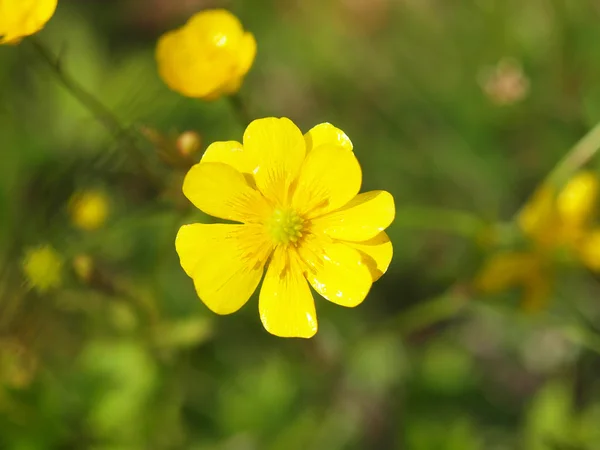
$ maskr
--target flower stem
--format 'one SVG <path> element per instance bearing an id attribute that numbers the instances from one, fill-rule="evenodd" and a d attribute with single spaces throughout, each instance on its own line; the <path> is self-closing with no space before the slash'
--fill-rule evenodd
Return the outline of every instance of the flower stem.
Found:
<path id="1" fill-rule="evenodd" d="M 397 210 L 394 222 L 394 226 L 399 227 L 445 231 L 451 233 L 471 238 L 476 237 L 478 233 L 482 231 L 486 225 L 484 221 L 478 217 L 468 212 L 464 211 L 432 208 L 414 207 L 408 206 Z"/>
<path id="2" fill-rule="evenodd" d="M 231 95 L 228 98 L 234 113 L 235 113 L 237 119 L 244 129 L 245 129 L 252 120 L 245 102 L 239 94 L 240 93 L 238 93 Z"/>
<path id="3" fill-rule="evenodd" d="M 470 295 L 468 287 L 457 284 L 440 295 L 420 302 L 408 309 L 390 319 L 388 323 L 391 328 L 397 330 L 403 336 L 409 336 L 415 333 L 426 329 L 438 323 L 451 319 L 464 311 L 470 300 Z M 382 328 L 389 329 L 387 326 Z"/>
<path id="4" fill-rule="evenodd" d="M 600 122 L 576 143 L 558 163 L 548 176 L 547 181 L 551 183 L 561 184 L 592 159 L 600 149 Z"/>
<path id="5" fill-rule="evenodd" d="M 145 163 L 145 156 L 136 143 L 136 137 L 131 130 L 124 126 L 114 114 L 102 103 L 97 98 L 91 94 L 78 82 L 64 70 L 59 57 L 55 56 L 52 51 L 34 37 L 27 38 L 27 40 L 41 58 L 49 67 L 55 76 L 66 90 L 88 110 L 114 137 L 117 141 L 122 140 L 126 143 L 126 147 L 135 163 L 144 174 L 154 180 L 154 175 Z"/>

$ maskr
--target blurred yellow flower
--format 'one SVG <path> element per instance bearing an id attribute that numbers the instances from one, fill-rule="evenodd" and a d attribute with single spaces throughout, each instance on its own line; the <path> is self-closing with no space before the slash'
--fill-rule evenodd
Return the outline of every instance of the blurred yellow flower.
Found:
<path id="1" fill-rule="evenodd" d="M 41 30 L 54 13 L 57 5 L 57 0 L 0 0 L 0 44 L 17 44 L 23 37 L 31 35 Z"/>
<path id="2" fill-rule="evenodd" d="M 529 310 L 534 310 L 544 307 L 551 289 L 552 273 L 552 261 L 557 253 L 563 251 L 578 260 L 592 270 L 600 271 L 600 228 L 594 228 L 593 220 L 597 204 L 600 181 L 594 173 L 587 171 L 581 171 L 573 176 L 558 193 L 549 185 L 542 185 L 523 208 L 517 219 L 518 225 L 531 244 L 528 252 L 505 252 L 497 254 L 488 260 L 475 280 L 475 286 L 483 292 L 492 293 L 519 286 L 524 289 L 524 307 Z"/>
<path id="3" fill-rule="evenodd" d="M 213 100 L 225 94 L 231 94 L 238 91 L 245 76 L 251 67 L 256 53 L 256 41 L 251 33 L 245 32 L 239 20 L 230 12 L 220 9 L 202 11 L 196 14 L 182 27 L 164 34 L 158 41 L 156 52 L 159 74 L 171 89 L 189 97 Z"/>
<path id="4" fill-rule="evenodd" d="M 97 190 L 86 190 L 73 195 L 69 202 L 69 210 L 72 222 L 78 228 L 88 231 L 94 230 L 100 228 L 105 222 L 109 213 L 109 200 L 107 196 L 103 191 Z"/>
<path id="5" fill-rule="evenodd" d="M 62 282 L 62 274 L 63 260 L 60 254 L 49 245 L 44 245 L 40 247 L 28 249 L 22 261 L 22 267 L 29 287 L 36 289 L 38 292 L 43 293 L 60 286 Z"/>
<path id="6" fill-rule="evenodd" d="M 176 238 L 176 248 L 183 269 L 193 279 L 198 296 L 216 314 L 230 314 L 240 309 L 256 289 L 266 269 L 259 297 L 260 318 L 267 331 L 281 337 L 312 337 L 318 329 L 313 298 L 307 282 L 326 299 L 343 306 L 354 307 L 363 301 L 374 282 L 387 270 L 392 258 L 392 244 L 384 231 L 395 218 L 394 198 L 386 191 L 372 191 L 360 194 L 361 168 L 353 152 L 352 143 L 342 131 L 327 123 L 317 125 L 304 135 L 289 119 L 266 118 L 253 121 L 245 131 L 242 144 L 234 141 L 216 142 L 208 147 L 200 163 L 191 168 L 183 182 L 183 192 L 192 203 L 207 214 L 241 224 L 190 224 L 181 227 Z"/>

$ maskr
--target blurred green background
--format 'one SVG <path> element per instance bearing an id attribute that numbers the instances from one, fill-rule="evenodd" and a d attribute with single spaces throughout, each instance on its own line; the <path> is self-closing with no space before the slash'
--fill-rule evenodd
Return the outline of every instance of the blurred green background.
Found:
<path id="1" fill-rule="evenodd" d="M 305 131 L 320 122 L 331 122 L 349 134 L 363 169 L 363 190 L 386 189 L 396 197 L 397 220 L 388 230 L 396 249 L 391 267 L 359 308 L 343 309 L 316 297 L 320 329 L 314 340 L 278 339 L 262 329 L 255 297 L 235 316 L 215 316 L 199 301 L 175 254 L 174 238 L 180 224 L 211 220 L 191 207 L 179 191 L 186 167 L 166 164 L 154 144 L 140 140 L 141 155 L 132 158 L 131 142 L 116 138 L 64 88 L 28 38 L 18 46 L 0 46 L 0 449 L 117 449 L 268 450 L 321 449 L 494 450 L 600 450 L 600 362 L 595 325 L 600 326 L 600 288 L 594 276 L 581 270 L 561 270 L 547 309 L 533 316 L 520 311 L 518 290 L 493 299 L 474 294 L 468 285 L 487 254 L 471 223 L 508 221 L 567 150 L 600 119 L 600 2 L 593 0 L 265 0 L 241 1 L 164 0 L 60 0 L 56 15 L 35 38 L 59 57 L 61 68 L 102 102 L 125 126 L 148 129 L 171 138 L 188 129 L 200 134 L 203 147 L 216 140 L 240 139 L 244 128 L 227 98 L 212 103 L 188 99 L 168 90 L 158 76 L 153 54 L 157 38 L 203 8 L 220 6 L 234 11 L 258 41 L 258 56 L 240 94 L 251 117 L 288 116 Z M 61 286 L 41 293 L 29 285 L 22 264 L 29 250 L 51 244 L 62 260 Z M 89 191 L 105 194 L 110 212 L 103 226 L 90 232 L 76 227 L 69 213 L 74 194 Z M 151 179 L 140 170 L 140 160 L 159 177 Z"/>

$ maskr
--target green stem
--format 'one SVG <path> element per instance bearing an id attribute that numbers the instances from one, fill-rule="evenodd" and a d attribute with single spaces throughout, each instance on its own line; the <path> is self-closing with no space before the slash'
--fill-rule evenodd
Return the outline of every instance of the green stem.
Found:
<path id="1" fill-rule="evenodd" d="M 244 129 L 245 129 L 252 120 L 251 116 L 245 103 L 239 93 L 231 95 L 228 98 L 234 113 L 237 119 Z"/>
<path id="2" fill-rule="evenodd" d="M 468 212 L 455 210 L 417 207 L 412 207 L 408 206 L 397 210 L 394 222 L 395 227 L 423 229 L 443 231 L 471 238 L 476 237 L 484 228 L 486 224 L 482 219 Z"/>
<path id="3" fill-rule="evenodd" d="M 558 163 L 547 178 L 548 182 L 554 184 L 561 184 L 568 179 L 578 170 L 590 161 L 600 149 L 600 123 L 595 126 L 582 138 L 576 143 Z"/>
<path id="4" fill-rule="evenodd" d="M 145 160 L 145 154 L 136 146 L 136 137 L 132 134 L 131 130 L 125 127 L 111 111 L 64 70 L 59 58 L 52 53 L 48 48 L 34 37 L 31 37 L 27 39 L 41 58 L 49 67 L 65 89 L 76 99 L 113 135 L 116 140 L 123 140 L 130 155 L 141 171 L 151 179 L 155 179 L 154 175 L 144 162 Z"/>
<path id="5" fill-rule="evenodd" d="M 400 332 L 404 336 L 408 336 L 433 325 L 440 322 L 451 319 L 463 311 L 469 302 L 470 298 L 468 289 L 460 285 L 455 285 L 442 295 L 418 303 L 411 308 L 390 319 L 388 326 Z"/>

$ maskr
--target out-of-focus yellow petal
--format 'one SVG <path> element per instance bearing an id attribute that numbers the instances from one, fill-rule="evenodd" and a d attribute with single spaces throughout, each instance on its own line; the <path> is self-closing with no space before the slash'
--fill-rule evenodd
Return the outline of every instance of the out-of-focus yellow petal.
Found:
<path id="1" fill-rule="evenodd" d="M 306 241 L 299 249 L 299 254 L 306 267 L 305 276 L 316 291 L 329 301 L 348 307 L 354 307 L 361 303 L 369 292 L 373 281 L 370 272 L 359 251 L 343 243 L 328 243 L 324 240 L 313 238 Z"/>
<path id="2" fill-rule="evenodd" d="M 0 0 L 0 44 L 7 44 L 16 43 L 23 37 L 31 35 L 41 30 L 48 21 L 53 15 L 57 6 L 57 0 Z"/>
<path id="3" fill-rule="evenodd" d="M 392 195 L 385 191 L 371 191 L 358 195 L 343 207 L 337 210 L 312 220 L 312 230 L 315 234 L 324 233 L 335 239 L 357 242 L 366 241 L 375 237 L 392 223 L 395 215 L 395 207 Z"/>
<path id="4" fill-rule="evenodd" d="M 263 263 L 252 256 L 257 253 L 262 241 L 258 227 L 243 225 L 211 224 L 193 224 L 182 226 L 177 235 L 175 244 L 182 268 L 193 280 L 198 296 L 211 310 L 218 314 L 229 314 L 238 310 L 245 304 L 257 287 L 263 272 Z"/>
<path id="5" fill-rule="evenodd" d="M 475 287 L 485 293 L 496 293 L 515 286 L 521 283 L 535 271 L 536 263 L 535 255 L 529 253 L 511 252 L 503 252 L 492 256 L 484 265 L 474 282 Z"/>
<path id="6" fill-rule="evenodd" d="M 347 135 L 341 130 L 329 123 L 323 123 L 314 127 L 304 135 L 306 144 L 307 153 L 323 144 L 333 144 L 338 145 L 349 151 L 353 151 L 353 146 L 351 141 Z"/>
<path id="7" fill-rule="evenodd" d="M 596 272 L 600 272 L 600 229 L 597 228 L 585 235 L 579 246 L 579 254 L 582 261 L 588 268 Z"/>
<path id="8" fill-rule="evenodd" d="M 360 189 L 362 178 L 360 166 L 354 154 L 337 145 L 326 144 L 318 147 L 308 154 L 301 169 L 292 201 L 294 208 L 301 214 L 310 219 L 342 207 L 356 196 Z"/>
<path id="9" fill-rule="evenodd" d="M 215 142 L 210 145 L 209 146 L 202 157 L 201 162 L 205 163 L 210 162 L 218 162 L 227 164 L 244 174 L 252 174 L 253 171 L 256 164 L 251 161 L 247 152 L 245 152 L 241 143 L 234 141 L 225 141 L 223 142 Z"/>
<path id="10" fill-rule="evenodd" d="M 593 173 L 588 171 L 584 171 L 577 174 L 565 185 L 558 195 L 556 200 L 558 212 L 565 223 L 577 226 L 582 226 L 588 222 L 594 213 L 598 198 L 598 192 L 599 184 L 597 176 Z"/>
<path id="11" fill-rule="evenodd" d="M 363 259 L 363 263 L 369 268 L 373 282 L 377 281 L 387 270 L 391 262 L 393 254 L 393 246 L 388 236 L 385 232 L 381 232 L 376 236 L 369 240 L 361 242 L 345 242 L 349 245 L 359 251 Z"/>
<path id="12" fill-rule="evenodd" d="M 259 298 L 259 308 L 261 320 L 266 330 L 270 333 L 280 337 L 292 337 L 311 338 L 317 331 L 317 320 L 313 297 L 307 282 L 303 274 L 303 268 L 295 252 L 289 251 L 284 247 L 278 247 L 274 252 L 262 285 Z"/>
<path id="13" fill-rule="evenodd" d="M 237 77 L 244 77 L 251 67 L 256 56 L 257 48 L 256 41 L 252 33 L 246 32 L 240 39 L 237 51 L 238 51 L 238 58 L 236 72 Z"/>
<path id="14" fill-rule="evenodd" d="M 550 186 L 544 185 L 539 188 L 525 205 L 519 215 L 518 220 L 518 224 L 525 234 L 535 241 L 543 244 L 547 244 L 549 240 L 556 239 L 556 223 L 555 192 Z"/>
<path id="15" fill-rule="evenodd" d="M 524 285 L 523 294 L 522 307 L 525 312 L 532 313 L 536 313 L 542 310 L 548 304 L 552 287 L 551 284 L 551 278 L 548 273 L 539 272 L 532 274 L 527 279 Z"/>
<path id="16" fill-rule="evenodd" d="M 191 17 L 183 28 L 192 35 L 196 37 L 197 41 L 203 46 L 206 51 L 212 51 L 226 49 L 233 51 L 237 50 L 240 41 L 243 35 L 243 28 L 238 18 L 228 11 L 223 9 L 212 9 L 202 11 Z"/>
<path id="17" fill-rule="evenodd" d="M 301 131 L 288 118 L 265 118 L 255 120 L 248 125 L 243 137 L 244 150 L 248 152 L 250 158 L 258 163 L 254 171 L 256 184 L 259 189 L 269 200 L 286 205 L 289 188 L 299 172 L 305 156 L 305 143 Z"/>
<path id="18" fill-rule="evenodd" d="M 183 193 L 196 207 L 208 214 L 219 218 L 241 222 L 257 222 L 264 218 L 269 212 L 269 207 L 260 193 L 251 187 L 244 176 L 238 171 L 229 165 L 218 162 L 202 162 L 193 166 L 186 175 L 183 185 Z"/>

